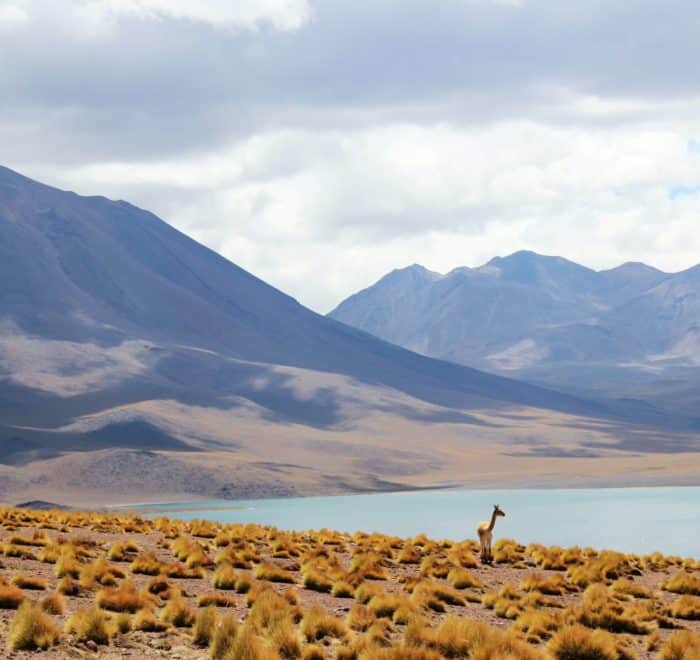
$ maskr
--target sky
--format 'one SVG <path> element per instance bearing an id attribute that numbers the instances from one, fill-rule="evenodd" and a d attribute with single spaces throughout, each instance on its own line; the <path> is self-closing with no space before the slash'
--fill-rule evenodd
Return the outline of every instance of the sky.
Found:
<path id="1" fill-rule="evenodd" d="M 46 183 L 85 194 L 103 194 L 148 208 L 181 230 L 323 314 L 392 269 L 418 262 L 439 273 L 523 249 L 559 255 L 598 269 L 638 260 L 673 272 L 700 263 L 700 2 L 691 0 L 371 0 L 0 0 L 0 163 Z"/>

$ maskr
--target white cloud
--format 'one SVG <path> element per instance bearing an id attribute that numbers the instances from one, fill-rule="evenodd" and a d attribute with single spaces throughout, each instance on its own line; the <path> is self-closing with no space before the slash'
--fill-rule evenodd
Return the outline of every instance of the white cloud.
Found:
<path id="1" fill-rule="evenodd" d="M 698 261 L 700 238 L 694 230 L 700 210 L 700 195 L 670 196 L 669 191 L 675 186 L 700 182 L 700 156 L 688 148 L 688 135 L 700 134 L 700 123 L 646 123 L 594 129 L 521 120 L 469 128 L 444 123 L 435 125 L 401 124 L 362 129 L 353 132 L 289 130 L 262 133 L 211 154 L 157 162 L 97 164 L 65 172 L 63 180 L 90 192 L 107 192 L 142 203 L 239 264 L 323 312 L 345 296 L 375 280 L 390 269 L 417 261 L 440 272 L 462 265 L 477 265 L 493 256 L 524 248 L 563 255 L 594 267 L 610 267 L 627 260 L 645 260 L 664 269 L 681 269 Z M 159 191 L 152 199 L 148 189 Z"/>

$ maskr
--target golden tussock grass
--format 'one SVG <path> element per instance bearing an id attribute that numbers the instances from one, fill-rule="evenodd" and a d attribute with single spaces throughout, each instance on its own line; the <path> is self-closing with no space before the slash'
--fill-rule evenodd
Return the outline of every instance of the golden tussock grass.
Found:
<path id="1" fill-rule="evenodd" d="M 41 601 L 41 607 L 46 612 L 53 615 L 62 615 L 66 612 L 67 606 L 66 600 L 64 596 L 56 591 L 44 597 Z"/>
<path id="2" fill-rule="evenodd" d="M 690 631 L 679 631 L 674 633 L 670 636 L 662 647 L 658 656 L 658 660 L 700 660 L 700 634 Z"/>
<path id="3" fill-rule="evenodd" d="M 109 619 L 105 612 L 98 607 L 94 607 L 89 609 L 79 609 L 70 617 L 66 623 L 66 632 L 75 634 L 80 641 L 92 641 L 98 644 L 108 645 L 111 634 Z"/>
<path id="4" fill-rule="evenodd" d="M 588 587 L 584 593 L 581 605 L 574 610 L 577 620 L 590 628 L 600 628 L 617 633 L 647 634 L 653 631 L 655 627 L 653 606 L 651 609 L 633 604 L 625 606 L 615 599 L 603 584 L 596 583 Z"/>
<path id="5" fill-rule="evenodd" d="M 201 594 L 197 598 L 197 607 L 207 607 L 211 605 L 218 607 L 235 607 L 237 601 L 234 597 L 227 595 L 214 592 Z"/>
<path id="6" fill-rule="evenodd" d="M 134 616 L 132 620 L 132 629 L 145 632 L 162 632 L 168 629 L 169 625 L 159 619 L 151 609 L 146 608 L 138 611 Z"/>
<path id="7" fill-rule="evenodd" d="M 100 607 L 104 609 L 116 612 L 129 612 L 133 613 L 147 606 L 151 601 L 142 593 L 138 591 L 134 583 L 128 581 L 124 581 L 117 587 L 102 588 L 97 594 L 96 599 L 96 604 Z"/>
<path id="8" fill-rule="evenodd" d="M 119 562 L 131 562 L 140 551 L 141 551 L 138 545 L 132 540 L 128 540 L 124 541 L 117 541 L 112 544 L 107 554 L 107 558 L 112 561 Z"/>
<path id="9" fill-rule="evenodd" d="M 5 544 L 2 547 L 2 551 L 5 556 L 25 559 L 36 560 L 37 557 L 33 550 L 23 545 Z"/>
<path id="10" fill-rule="evenodd" d="M 366 605 L 360 604 L 355 604 L 349 611 L 346 617 L 346 624 L 353 630 L 363 632 L 367 630 L 376 620 L 376 616 Z"/>
<path id="11" fill-rule="evenodd" d="M 569 578 L 573 584 L 583 588 L 597 582 L 609 582 L 619 578 L 637 574 L 641 571 L 633 564 L 627 556 L 621 553 L 610 551 L 604 551 L 581 565 L 570 567 L 568 571 Z"/>
<path id="12" fill-rule="evenodd" d="M 563 575 L 544 576 L 539 573 L 532 573 L 520 582 L 520 586 L 521 590 L 529 592 L 534 591 L 547 595 L 561 595 L 571 591 L 577 591 L 578 588 L 567 583 Z"/>
<path id="13" fill-rule="evenodd" d="M 209 648 L 209 652 L 211 660 L 223 660 L 226 658 L 232 657 L 232 653 L 239 626 L 238 622 L 234 614 L 228 613 L 220 617 L 214 629 Z"/>
<path id="14" fill-rule="evenodd" d="M 48 585 L 45 579 L 33 576 L 29 576 L 19 573 L 12 578 L 11 583 L 12 584 L 22 589 L 31 590 L 46 590 Z"/>
<path id="15" fill-rule="evenodd" d="M 323 607 L 319 606 L 315 606 L 305 612 L 301 621 L 300 629 L 302 633 L 308 641 L 317 641 L 327 637 L 343 638 L 349 630 L 343 621 L 327 613 Z"/>
<path id="16" fill-rule="evenodd" d="M 19 587 L 12 585 L 0 584 L 0 609 L 17 609 L 22 604 L 25 599 L 25 595 Z"/>
<path id="17" fill-rule="evenodd" d="M 255 569 L 255 577 L 258 579 L 265 580 L 270 582 L 285 583 L 295 583 L 296 581 L 294 574 L 289 571 L 271 563 L 262 563 Z"/>
<path id="18" fill-rule="evenodd" d="M 9 649 L 13 651 L 26 650 L 46 649 L 56 644 L 60 636 L 60 632 L 57 626 L 46 613 L 37 604 L 27 601 L 21 605 L 10 624 L 7 639 Z"/>
<path id="19" fill-rule="evenodd" d="M 684 571 L 679 571 L 669 580 L 661 585 L 663 588 L 668 591 L 679 594 L 684 594 L 700 596 L 700 579 Z"/>
<path id="20" fill-rule="evenodd" d="M 179 628 L 192 626 L 195 619 L 195 612 L 187 600 L 180 596 L 174 596 L 168 600 L 161 613 L 161 619 L 165 622 Z"/>
<path id="21" fill-rule="evenodd" d="M 467 569 L 460 567 L 455 567 L 450 570 L 446 578 L 453 588 L 458 589 L 476 588 L 477 589 L 483 588 L 484 584 Z"/>
<path id="22" fill-rule="evenodd" d="M 61 594 L 68 596 L 77 596 L 80 592 L 80 588 L 78 583 L 74 579 L 69 576 L 64 576 L 59 582 L 56 588 L 56 591 Z"/>
<path id="23" fill-rule="evenodd" d="M 212 577 L 212 583 L 215 588 L 226 590 L 234 590 L 236 585 L 237 575 L 231 564 L 227 563 L 221 563 L 216 569 Z"/>
<path id="24" fill-rule="evenodd" d="M 344 580 L 339 580 L 333 584 L 331 591 L 331 595 L 337 598 L 353 598 L 355 593 L 355 588 L 351 584 Z"/>
<path id="25" fill-rule="evenodd" d="M 116 631 L 122 634 L 125 634 L 131 631 L 132 627 L 132 620 L 131 615 L 127 612 L 121 612 L 115 617 L 114 624 Z"/>
<path id="26" fill-rule="evenodd" d="M 216 607 L 212 606 L 207 606 L 197 612 L 195 620 L 192 629 L 193 642 L 200 647 L 208 647 L 212 640 L 216 629 L 217 617 Z"/>
<path id="27" fill-rule="evenodd" d="M 674 617 L 689 620 L 700 620 L 700 597 L 685 594 L 676 599 L 669 608 L 669 614 Z"/>
<path id="28" fill-rule="evenodd" d="M 309 568 L 302 573 L 302 582 L 304 587 L 310 590 L 325 593 L 330 593 L 333 587 L 333 580 L 327 576 L 316 570 Z"/>

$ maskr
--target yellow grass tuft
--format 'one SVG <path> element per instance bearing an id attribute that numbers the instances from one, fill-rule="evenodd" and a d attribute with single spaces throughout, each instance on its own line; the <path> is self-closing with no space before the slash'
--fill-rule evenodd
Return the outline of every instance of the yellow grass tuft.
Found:
<path id="1" fill-rule="evenodd" d="M 225 658 L 235 657 L 232 653 L 239 626 L 235 615 L 230 612 L 221 617 L 214 630 L 209 649 L 211 660 L 222 660 Z"/>
<path id="2" fill-rule="evenodd" d="M 36 604 L 26 601 L 20 606 L 11 623 L 8 634 L 8 648 L 13 651 L 26 650 L 47 649 L 57 643 L 60 635 L 59 629 L 47 614 Z"/>
<path id="3" fill-rule="evenodd" d="M 229 590 L 234 590 L 237 578 L 236 573 L 230 563 L 223 563 L 218 566 L 213 575 L 212 580 L 213 586 L 218 589 Z"/>
<path id="4" fill-rule="evenodd" d="M 234 597 L 223 594 L 213 592 L 211 593 L 205 593 L 198 596 L 197 603 L 198 607 L 206 607 L 210 606 L 221 607 L 235 607 L 236 603 L 236 599 Z"/>
<path id="5" fill-rule="evenodd" d="M 208 606 L 198 611 L 192 628 L 193 642 L 200 647 L 208 647 L 212 640 L 216 629 L 217 615 L 215 606 Z"/>
<path id="6" fill-rule="evenodd" d="M 25 599 L 25 596 L 21 589 L 14 585 L 7 585 L 0 584 L 0 609 L 17 609 L 22 604 Z"/>
<path id="7" fill-rule="evenodd" d="M 673 602 L 669 609 L 669 614 L 674 617 L 689 620 L 700 620 L 700 597 L 685 594 L 681 596 Z"/>
<path id="8" fill-rule="evenodd" d="M 116 612 L 129 612 L 133 613 L 147 606 L 151 602 L 144 595 L 138 591 L 134 583 L 128 581 L 124 581 L 117 587 L 103 588 L 97 593 L 96 600 L 97 605 L 104 609 Z"/>
<path id="9" fill-rule="evenodd" d="M 658 660 L 700 660 L 700 633 L 685 630 L 676 632 L 671 635 L 663 646 L 658 656 Z"/>
<path id="10" fill-rule="evenodd" d="M 673 593 L 700 596 L 700 579 L 684 571 L 680 571 L 671 579 L 662 585 L 664 589 Z"/>
<path id="11" fill-rule="evenodd" d="M 186 600 L 181 595 L 170 599 L 162 610 L 161 617 L 163 621 L 176 627 L 187 627 L 192 626 L 195 620 L 195 612 Z"/>
<path id="12" fill-rule="evenodd" d="M 467 569 L 459 567 L 454 567 L 448 574 L 447 579 L 454 589 L 481 588 L 484 586 L 482 582 Z"/>
<path id="13" fill-rule="evenodd" d="M 12 584 L 22 589 L 31 590 L 47 590 L 47 582 L 42 578 L 33 576 L 29 576 L 19 573 L 12 578 L 11 583 Z"/>
<path id="14" fill-rule="evenodd" d="M 98 607 L 94 607 L 90 609 L 80 609 L 73 614 L 68 620 L 66 624 L 66 633 L 73 633 L 82 641 L 92 641 L 98 644 L 108 644 L 110 636 L 109 620 L 106 614 Z"/>
<path id="15" fill-rule="evenodd" d="M 273 564 L 269 563 L 262 563 L 257 568 L 255 572 L 255 577 L 258 579 L 280 583 L 296 583 L 296 578 L 292 573 Z"/>
<path id="16" fill-rule="evenodd" d="M 305 612 L 302 619 L 300 627 L 302 633 L 308 641 L 317 641 L 327 637 L 343 638 L 348 632 L 347 627 L 343 621 L 333 616 L 328 614 L 324 608 L 319 606 L 315 606 Z"/>
<path id="17" fill-rule="evenodd" d="M 67 609 L 66 601 L 62 594 L 55 592 L 47 595 L 41 602 L 41 606 L 44 611 L 50 614 L 57 615 L 63 615 Z"/>

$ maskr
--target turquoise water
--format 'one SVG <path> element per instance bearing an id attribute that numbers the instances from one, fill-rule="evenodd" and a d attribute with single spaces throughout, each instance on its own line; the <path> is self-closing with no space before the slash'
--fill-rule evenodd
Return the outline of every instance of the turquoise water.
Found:
<path id="1" fill-rule="evenodd" d="M 536 542 L 566 546 L 577 545 L 640 553 L 659 550 L 667 554 L 700 557 L 700 487 L 684 488 L 631 488 L 609 489 L 460 491 L 428 491 L 344 496 L 180 503 L 147 506 L 171 516 L 183 519 L 201 518 L 224 522 L 254 522 L 297 530 L 328 528 L 344 531 L 376 531 L 405 537 L 424 532 L 432 538 L 460 539 L 474 536 L 476 522 L 489 517 L 493 504 L 499 504 L 508 516 L 497 520 L 494 538 L 511 537 L 522 543 Z"/>

